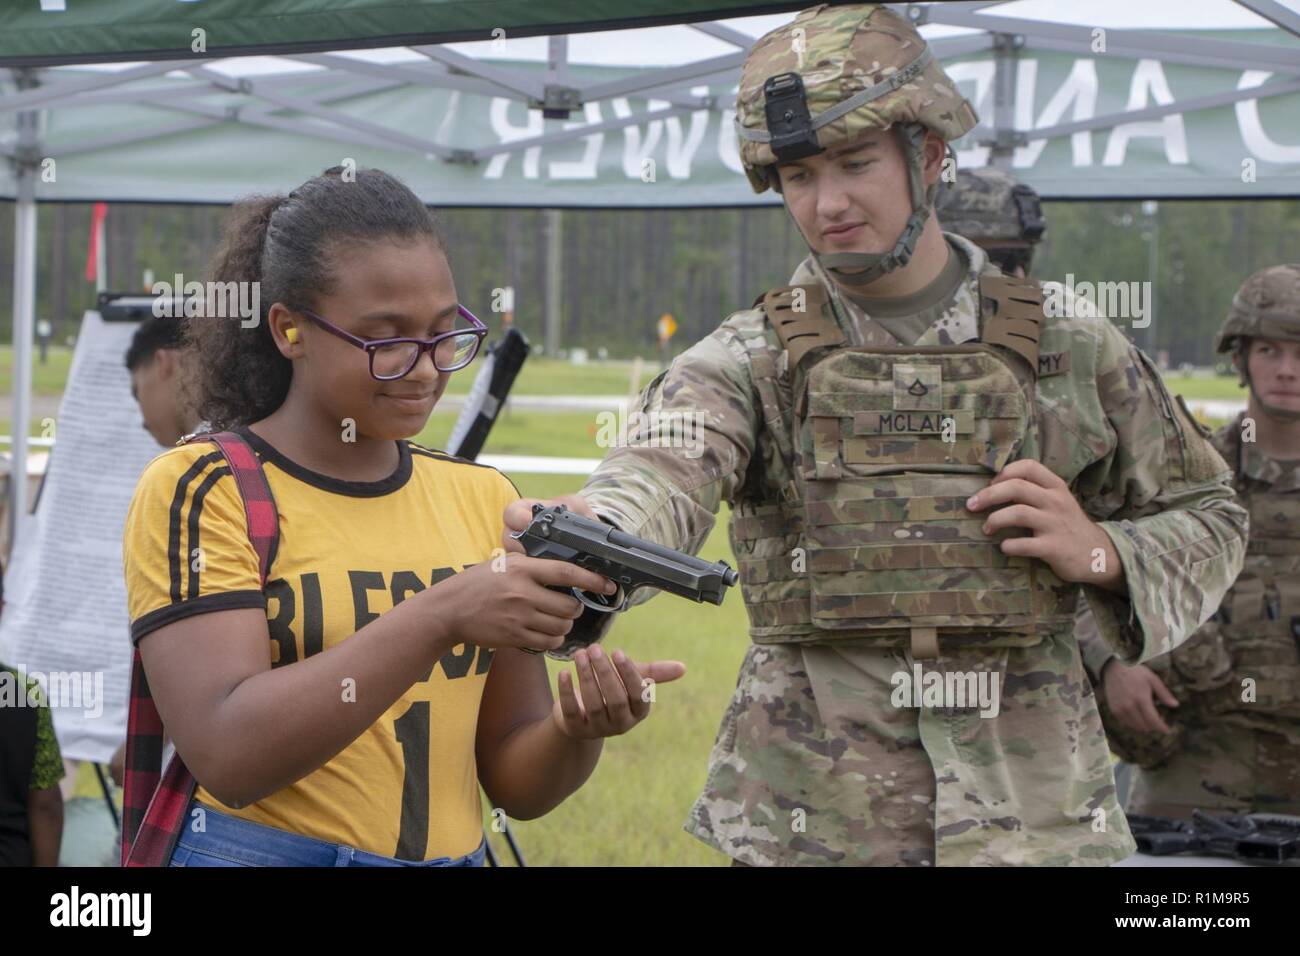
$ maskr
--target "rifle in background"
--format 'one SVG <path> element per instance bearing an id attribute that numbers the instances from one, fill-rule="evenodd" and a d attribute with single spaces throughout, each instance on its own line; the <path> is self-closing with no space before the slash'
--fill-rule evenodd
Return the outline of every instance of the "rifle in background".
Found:
<path id="1" fill-rule="evenodd" d="M 1140 853 L 1158 856 L 1184 853 L 1227 857 L 1250 863 L 1277 864 L 1300 858 L 1300 817 L 1264 814 L 1217 816 L 1195 809 L 1192 821 L 1156 816 L 1128 815 L 1128 821 Z"/>

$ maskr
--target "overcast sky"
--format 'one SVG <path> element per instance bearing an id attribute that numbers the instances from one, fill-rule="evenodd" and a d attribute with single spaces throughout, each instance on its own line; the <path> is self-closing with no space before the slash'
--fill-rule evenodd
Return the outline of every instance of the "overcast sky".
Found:
<path id="1" fill-rule="evenodd" d="M 1061 0 L 1011 0 L 985 9 L 998 15 L 1111 28 L 1160 29 L 1165 28 L 1248 29 L 1273 25 L 1230 0 L 1089 0 L 1086 4 Z M 569 40 L 569 60 L 575 63 L 626 66 L 656 66 L 673 65 L 735 52 L 736 47 L 684 25 L 622 31 L 575 34 Z M 511 39 L 507 36 L 495 50 L 492 41 L 449 44 L 451 48 L 480 59 L 546 60 L 547 40 L 543 37 Z M 250 75 L 313 69 L 308 66 L 272 57 L 245 57 L 222 60 L 216 68 L 231 75 Z M 783 23 L 790 21 L 792 13 L 720 21 L 755 38 Z M 425 58 L 402 48 L 354 52 L 341 54 L 384 62 L 421 61 Z M 971 30 L 929 25 L 921 30 L 927 38 L 964 34 Z M 1284 5 L 1300 13 L 1300 0 L 1279 0 Z M 131 64 L 113 64 L 100 68 L 114 70 L 125 68 Z"/>
<path id="2" fill-rule="evenodd" d="M 1110 28 L 1250 28 L 1269 27 L 1273 25 L 1230 0 L 1089 0 L 1085 3 L 1063 0 L 1015 0 L 984 8 L 997 15 Z M 648 29 L 573 35 L 568 45 L 572 62 L 617 65 L 669 65 L 733 52 L 736 48 L 684 25 Z M 791 13 L 720 21 L 756 38 L 793 18 Z M 518 59 L 546 59 L 546 39 L 538 37 L 504 41 L 505 52 L 495 55 Z M 491 42 L 452 44 L 457 49 L 477 57 L 492 57 Z M 969 29 L 927 25 L 921 32 L 928 38 L 973 33 Z M 1300 0 L 1282 0 L 1294 8 Z"/>

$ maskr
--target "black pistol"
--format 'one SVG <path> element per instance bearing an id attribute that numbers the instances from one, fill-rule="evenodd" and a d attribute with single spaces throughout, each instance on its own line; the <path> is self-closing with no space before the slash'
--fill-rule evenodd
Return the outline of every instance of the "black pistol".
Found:
<path id="1" fill-rule="evenodd" d="M 739 574 L 724 561 L 712 563 L 623 532 L 606 523 L 579 515 L 562 505 L 550 507 L 538 504 L 532 507 L 532 520 L 525 530 L 512 534 L 529 556 L 571 562 L 613 580 L 619 589 L 612 595 L 596 594 L 576 588 L 557 587 L 553 589 L 571 592 L 585 607 L 561 647 L 547 652 L 553 659 L 570 660 L 577 651 L 599 641 L 612 625 L 612 614 L 627 609 L 632 593 L 641 587 L 652 587 L 699 602 L 722 603 L 727 588 L 736 584 Z"/>

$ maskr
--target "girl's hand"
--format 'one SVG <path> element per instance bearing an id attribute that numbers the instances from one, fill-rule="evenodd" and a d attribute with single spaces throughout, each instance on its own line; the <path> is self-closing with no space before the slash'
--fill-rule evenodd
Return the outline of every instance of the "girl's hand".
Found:
<path id="1" fill-rule="evenodd" d="M 553 709 L 553 718 L 563 734 L 574 739 L 594 739 L 624 734 L 650 714 L 654 683 L 673 681 L 684 675 L 686 666 L 676 661 L 663 661 L 637 665 L 621 651 L 615 651 L 611 659 L 598 645 L 593 645 L 574 655 L 579 684 L 576 690 L 570 671 L 562 671 L 559 676 L 559 691 Z"/>
<path id="2" fill-rule="evenodd" d="M 572 563 L 512 553 L 497 556 L 443 580 L 419 596 L 440 619 L 456 643 L 469 643 L 492 648 L 511 647 L 542 651 L 560 647 L 584 607 L 567 589 L 574 587 L 608 596 L 616 590 L 613 582 L 603 576 Z"/>

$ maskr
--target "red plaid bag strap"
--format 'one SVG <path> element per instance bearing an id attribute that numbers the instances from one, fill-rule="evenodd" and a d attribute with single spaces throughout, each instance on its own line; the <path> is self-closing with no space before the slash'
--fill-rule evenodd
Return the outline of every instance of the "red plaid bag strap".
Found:
<path id="1" fill-rule="evenodd" d="M 257 455 L 247 441 L 233 431 L 227 431 L 218 434 L 195 436 L 191 441 L 207 439 L 217 444 L 227 460 L 244 505 L 250 540 L 258 557 L 260 586 L 265 587 L 278 536 L 278 516 L 273 497 Z"/>
<path id="2" fill-rule="evenodd" d="M 134 651 L 126 755 L 121 860 L 123 866 L 167 866 L 184 823 L 184 816 L 195 789 L 195 781 L 177 753 L 160 774 L 162 755 L 162 724 L 150 693 L 138 649 Z M 258 457 L 246 440 L 232 431 L 190 436 L 185 441 L 210 441 L 216 444 L 227 461 L 244 505 L 250 540 L 258 557 L 260 584 L 264 589 L 278 538 L 278 517 L 273 497 Z"/>

